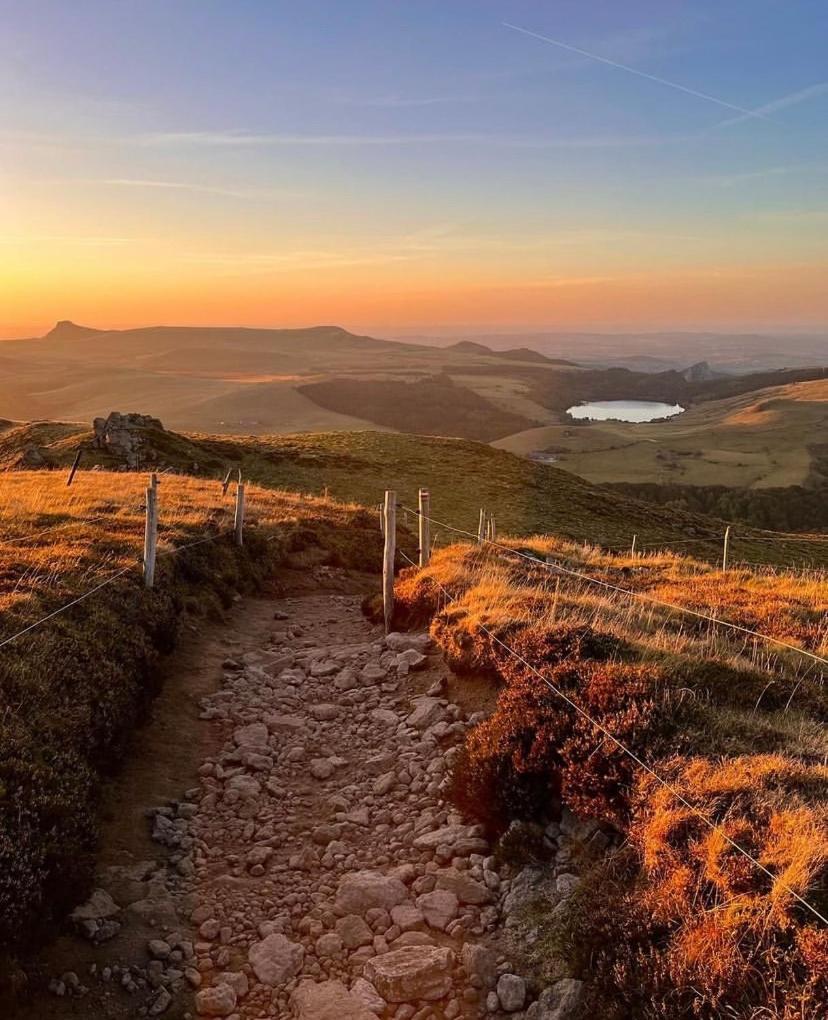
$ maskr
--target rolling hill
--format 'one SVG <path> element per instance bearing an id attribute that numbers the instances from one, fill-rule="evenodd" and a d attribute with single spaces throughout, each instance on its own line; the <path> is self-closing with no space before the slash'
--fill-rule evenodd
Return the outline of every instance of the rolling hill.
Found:
<path id="1" fill-rule="evenodd" d="M 586 368 L 522 347 L 496 351 L 478 343 L 460 343 L 446 349 L 356 335 L 336 326 L 289 329 L 158 327 L 103 331 L 64 320 L 42 338 L 0 342 L 0 417 L 23 420 L 42 419 L 87 422 L 117 407 L 138 407 L 179 430 L 226 434 L 262 434 L 371 428 L 386 428 L 418 434 L 435 433 L 491 441 L 564 422 L 566 408 L 581 400 L 630 398 L 678 401 L 686 406 L 816 376 L 820 370 L 719 378 L 688 378 L 684 371 L 637 372 L 622 368 Z"/>

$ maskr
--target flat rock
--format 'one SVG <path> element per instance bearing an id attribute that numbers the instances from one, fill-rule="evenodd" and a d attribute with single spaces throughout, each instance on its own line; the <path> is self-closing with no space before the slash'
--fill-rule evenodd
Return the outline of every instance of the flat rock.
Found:
<path id="1" fill-rule="evenodd" d="M 346 947 L 350 949 L 356 949 L 362 946 L 371 945 L 373 941 L 373 931 L 362 917 L 356 914 L 349 914 L 336 920 L 336 930 Z"/>
<path id="2" fill-rule="evenodd" d="M 336 906 L 345 913 L 363 915 L 372 908 L 382 908 L 390 910 L 407 899 L 407 887 L 398 879 L 370 869 L 345 875 L 340 881 L 336 896 Z"/>
<path id="3" fill-rule="evenodd" d="M 434 891 L 420 895 L 416 901 L 416 905 L 428 925 L 439 930 L 444 931 L 451 920 L 457 916 L 459 904 L 457 896 L 452 892 L 447 890 L 435 889 Z"/>
<path id="4" fill-rule="evenodd" d="M 441 890 L 446 890 L 454 893 L 462 904 L 481 905 L 489 902 L 491 895 L 487 887 L 467 874 L 456 869 L 451 868 L 437 872 L 436 879 L 436 889 Z"/>
<path id="5" fill-rule="evenodd" d="M 227 1017 L 232 1014 L 236 1006 L 237 998 L 235 991 L 231 986 L 225 983 L 221 983 L 198 991 L 195 997 L 196 1011 L 199 1016 L 216 1017 Z"/>
<path id="6" fill-rule="evenodd" d="M 233 738 L 238 747 L 263 748 L 268 746 L 269 732 L 268 727 L 263 723 L 255 722 L 238 728 L 234 731 Z"/>
<path id="7" fill-rule="evenodd" d="M 414 1002 L 418 1000 L 434 1001 L 443 998 L 451 990 L 454 955 L 449 948 L 434 946 L 409 946 L 400 949 L 396 949 L 367 960 L 364 965 L 364 977 L 374 985 L 378 992 L 386 1001 L 394 1003 Z"/>
<path id="8" fill-rule="evenodd" d="M 389 650 L 397 652 L 403 652 L 409 650 L 414 650 L 422 654 L 429 649 L 432 643 L 430 636 L 426 633 L 410 633 L 392 632 L 385 636 L 385 645 Z"/>
<path id="9" fill-rule="evenodd" d="M 386 1002 L 379 994 L 372 984 L 364 978 L 358 977 L 354 982 L 351 988 L 351 995 L 358 998 L 367 1009 L 374 1014 L 381 1015 L 384 1011 L 386 1006 Z"/>
<path id="10" fill-rule="evenodd" d="M 290 1003 L 292 1011 L 297 1020 L 377 1020 L 377 1014 L 369 1010 L 361 998 L 351 992 L 338 980 L 330 980 L 319 983 L 304 980 L 290 995 Z"/>
<path id="11" fill-rule="evenodd" d="M 301 944 L 291 942 L 284 934 L 276 933 L 268 936 L 263 940 L 252 945 L 248 952 L 248 959 L 258 980 L 262 983 L 272 987 L 284 984 L 300 972 L 304 959 L 304 950 Z"/>
<path id="12" fill-rule="evenodd" d="M 450 824 L 438 829 L 422 834 L 415 839 L 414 844 L 415 849 L 436 849 L 441 846 L 449 847 L 453 855 L 459 857 L 468 856 L 472 853 L 486 853 L 488 849 L 487 841 L 479 836 L 475 827 L 458 824 Z"/>
<path id="13" fill-rule="evenodd" d="M 100 888 L 94 890 L 87 901 L 75 908 L 71 915 L 71 919 L 76 922 L 81 922 L 87 920 L 102 920 L 113 917 L 120 912 L 120 908 L 109 893 Z"/>
<path id="14" fill-rule="evenodd" d="M 413 709 L 406 720 L 407 725 L 419 730 L 425 730 L 439 721 L 445 716 L 445 710 L 438 699 L 425 695 L 413 699 Z"/>

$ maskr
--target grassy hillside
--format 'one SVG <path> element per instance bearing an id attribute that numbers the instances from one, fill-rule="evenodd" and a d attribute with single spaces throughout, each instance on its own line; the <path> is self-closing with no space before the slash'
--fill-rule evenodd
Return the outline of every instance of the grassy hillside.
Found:
<path id="1" fill-rule="evenodd" d="M 130 731 L 157 690 L 159 655 L 171 650 L 188 615 L 219 614 L 236 593 L 273 580 L 274 569 L 287 562 L 328 562 L 371 568 L 380 562 L 380 539 L 375 516 L 355 506 L 250 487 L 245 547 L 238 550 L 227 533 L 232 521 L 232 500 L 215 481 L 171 476 L 160 479 L 160 518 L 157 584 L 151 592 L 143 587 L 140 564 L 144 525 L 143 496 L 146 479 L 138 474 L 86 472 L 68 492 L 61 473 L 20 471 L 6 474 L 0 492 L 0 945 L 19 944 L 85 894 L 95 843 L 95 809 L 102 778 L 118 763 Z M 73 608 L 14 638 L 18 633 L 106 581 L 107 585 Z"/>
<path id="2" fill-rule="evenodd" d="M 646 424 L 611 422 L 547 426 L 500 440 L 495 445 L 521 455 L 545 449 L 557 457 L 561 466 L 592 481 L 765 488 L 798 485 L 814 482 L 815 452 L 813 448 L 828 432 L 828 380 L 823 379 L 778 386 L 697 404 L 671 420 Z"/>
<path id="3" fill-rule="evenodd" d="M 608 856 L 579 858 L 580 889 L 564 908 L 539 900 L 523 921 L 533 932 L 527 951 L 543 985 L 563 968 L 599 986 L 595 1014 L 659 1018 L 819 1020 L 828 997 L 828 934 L 823 923 L 795 897 L 805 899 L 819 914 L 828 915 L 828 699 L 825 666 L 800 654 L 528 562 L 495 548 L 464 545 L 440 550 L 426 570 L 407 570 L 397 584 L 398 614 L 404 623 L 431 621 L 432 633 L 459 672 L 484 673 L 502 687 L 494 713 L 471 733 L 452 777 L 450 796 L 497 833 L 515 819 L 544 826 L 566 805 L 582 820 L 597 819 L 617 840 Z M 762 632 L 828 659 L 828 581 L 737 570 L 724 575 L 699 561 L 677 557 L 619 558 L 554 539 L 538 538 L 505 544 L 615 585 Z M 668 784 L 668 790 L 606 735 L 610 733 Z M 756 868 L 728 840 L 738 843 L 767 870 Z"/>
<path id="4" fill-rule="evenodd" d="M 720 557 L 724 523 L 701 514 L 653 505 L 589 483 L 567 472 L 471 441 L 365 431 L 265 437 L 216 437 L 159 432 L 149 438 L 156 455 L 147 460 L 146 467 L 167 468 L 219 479 L 231 468 L 257 484 L 292 491 L 322 494 L 367 505 L 378 505 L 386 488 L 395 489 L 401 502 L 415 508 L 419 486 L 431 489 L 433 516 L 450 525 L 476 532 L 481 506 L 493 512 L 501 529 L 524 534 L 546 532 L 610 547 L 628 548 L 635 533 L 639 548 L 657 548 L 690 542 L 696 556 Z M 776 535 L 745 526 L 733 532 L 731 554 L 735 561 L 789 565 L 828 565 L 828 544 L 797 535 Z M 90 441 L 91 435 L 79 426 L 47 424 L 20 426 L 0 434 L 0 468 L 19 465 L 21 439 L 38 449 L 46 464 L 68 468 L 79 445 Z M 117 462 L 98 451 L 87 451 L 82 462 L 85 471 L 97 464 L 115 468 Z M 445 541 L 452 533 L 437 529 L 438 542 Z"/>

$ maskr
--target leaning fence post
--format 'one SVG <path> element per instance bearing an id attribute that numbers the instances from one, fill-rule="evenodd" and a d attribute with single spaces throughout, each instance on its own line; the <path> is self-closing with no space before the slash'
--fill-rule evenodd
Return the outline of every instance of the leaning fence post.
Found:
<path id="1" fill-rule="evenodd" d="M 478 543 L 482 544 L 485 538 L 487 515 L 485 509 L 481 508 L 480 511 L 478 531 Z"/>
<path id="2" fill-rule="evenodd" d="M 430 490 L 420 488 L 419 493 L 419 563 L 421 568 L 427 567 L 430 560 Z"/>
<path id="3" fill-rule="evenodd" d="M 383 596 L 384 622 L 386 634 L 390 631 L 394 605 L 394 577 L 396 526 L 396 491 L 386 490 L 383 511 L 384 533 L 383 576 Z"/>
<path id="4" fill-rule="evenodd" d="M 631 546 L 631 558 L 635 558 L 636 552 L 637 534 L 633 534 Z"/>
<path id="5" fill-rule="evenodd" d="M 71 486 L 82 457 L 83 448 L 79 447 L 70 470 L 67 481 L 67 487 Z"/>
<path id="6" fill-rule="evenodd" d="M 146 490 L 146 516 L 144 550 L 143 567 L 143 572 L 145 587 L 149 589 L 153 588 L 154 582 L 157 547 L 158 513 L 157 490 L 157 478 L 154 483 L 152 481 Z"/>
<path id="7" fill-rule="evenodd" d="M 235 541 L 236 545 L 240 547 L 243 546 L 243 534 L 245 507 L 245 486 L 243 482 L 239 481 L 237 485 L 234 525 Z"/>
<path id="8" fill-rule="evenodd" d="M 725 530 L 723 546 L 722 572 L 726 572 L 728 568 L 729 547 L 731 527 L 729 524 Z"/>

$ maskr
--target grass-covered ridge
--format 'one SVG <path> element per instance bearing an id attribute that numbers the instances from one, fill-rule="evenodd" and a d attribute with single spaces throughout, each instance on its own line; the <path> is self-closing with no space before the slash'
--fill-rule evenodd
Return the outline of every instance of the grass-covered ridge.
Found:
<path id="1" fill-rule="evenodd" d="M 101 781 L 122 754 L 126 737 L 157 690 L 159 657 L 172 649 L 185 616 L 221 613 L 236 593 L 265 584 L 276 568 L 292 557 L 372 569 L 380 561 L 380 539 L 375 516 L 354 505 L 250 487 L 244 549 L 237 548 L 228 533 L 232 520 L 232 490 L 224 498 L 216 481 L 164 475 L 159 484 L 160 524 L 156 588 L 144 590 L 141 574 L 146 474 L 83 472 L 68 491 L 62 473 L 38 471 L 6 473 L 0 493 L 0 945 L 19 943 L 75 902 L 84 892 L 95 844 L 95 808 Z M 123 571 L 123 575 L 76 606 L 4 645 L 8 638 Z"/>
<path id="2" fill-rule="evenodd" d="M 516 534 L 547 533 L 611 547 L 628 548 L 635 533 L 640 547 L 694 541 L 693 553 L 712 560 L 720 555 L 724 523 L 699 513 L 668 507 L 658 507 L 552 467 L 470 440 L 369 431 L 312 433 L 279 436 L 221 437 L 163 431 L 150 437 L 157 454 L 148 465 L 214 478 L 222 477 L 229 468 L 260 485 L 298 492 L 324 494 L 370 506 L 378 504 L 386 487 L 396 490 L 401 501 L 415 507 L 419 486 L 430 488 L 434 516 L 454 526 L 476 532 L 480 507 L 494 512 L 500 530 Z M 69 468 L 79 445 L 88 446 L 92 436 L 83 426 L 36 423 L 0 432 L 0 467 L 18 467 L 23 447 L 38 448 L 47 466 Z M 828 541 L 811 541 L 800 535 L 780 535 L 745 526 L 735 530 L 731 551 L 734 561 L 788 565 L 828 565 Z M 100 464 L 114 469 L 118 462 L 96 450 L 85 451 L 81 470 Z"/>
<path id="3" fill-rule="evenodd" d="M 622 846 L 588 875 L 564 938 L 583 977 L 597 981 L 607 1009 L 621 1005 L 637 1018 L 818 1018 L 828 996 L 828 929 L 795 895 L 828 917 L 828 700 L 825 665 L 797 652 L 590 583 L 490 548 L 458 544 L 436 553 L 428 569 L 406 571 L 396 585 L 400 622 L 431 621 L 432 633 L 458 671 L 484 671 L 502 686 L 495 712 L 471 733 L 453 778 L 452 797 L 498 832 L 515 818 L 544 823 L 562 801 L 585 818 L 599 817 L 623 834 Z M 723 575 L 706 563 L 670 555 L 633 559 L 546 538 L 505 544 L 553 559 L 574 571 L 750 629 L 754 629 L 828 660 L 828 579 L 738 570 Z M 557 693 L 565 694 L 682 795 L 682 803 Z M 560 916 L 536 918 L 540 932 L 561 925 Z M 770 874 L 754 867 L 727 839 L 745 848 Z M 696 812 L 716 823 L 711 830 Z"/>

